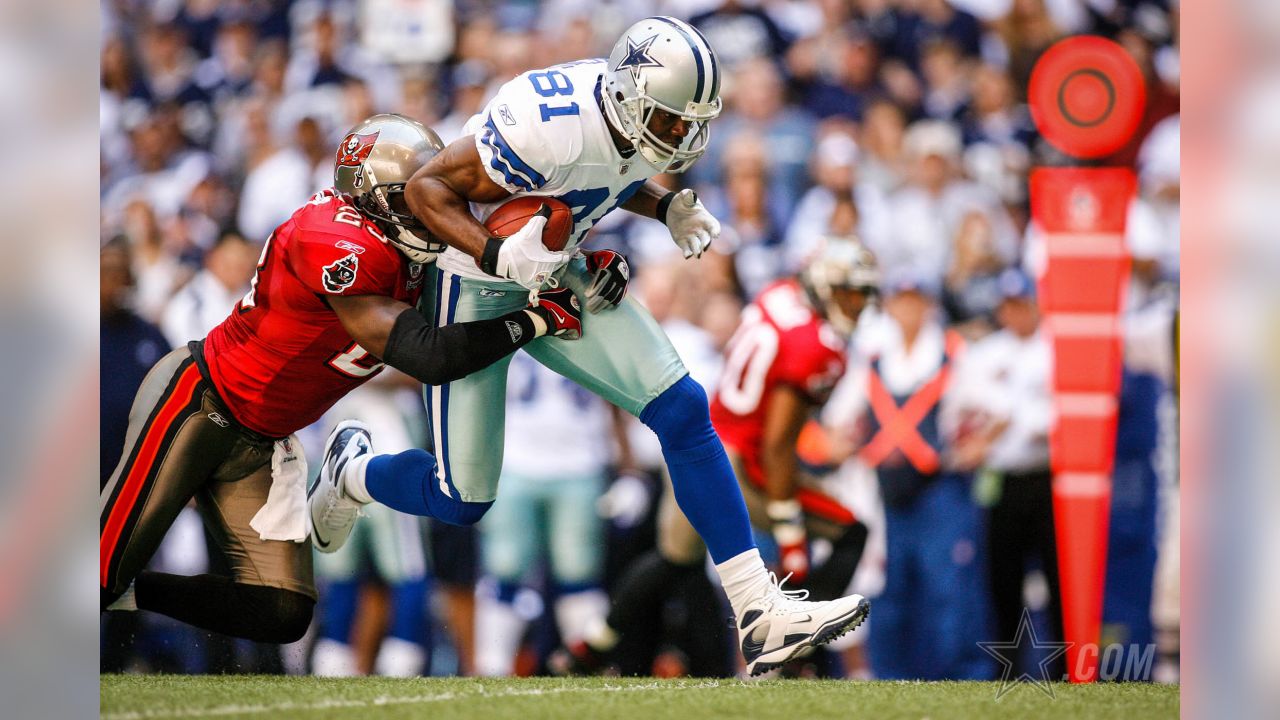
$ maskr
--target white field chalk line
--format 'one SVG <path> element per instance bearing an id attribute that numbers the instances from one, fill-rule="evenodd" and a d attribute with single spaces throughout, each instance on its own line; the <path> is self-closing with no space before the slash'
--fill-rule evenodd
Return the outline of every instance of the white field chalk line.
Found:
<path id="1" fill-rule="evenodd" d="M 264 705 L 228 705 L 198 708 L 144 711 L 107 712 L 100 715 L 100 720 L 149 720 L 153 718 L 184 718 L 213 717 L 229 715 L 268 713 L 282 711 L 302 711 L 423 704 L 460 699 L 517 696 L 533 696 L 588 692 L 628 692 L 654 690 L 680 690 L 714 688 L 722 686 L 718 681 L 704 681 L 698 683 L 683 685 L 667 685 L 655 683 L 646 683 L 641 685 L 582 688 L 510 689 L 491 692 L 480 686 L 480 690 L 469 692 L 447 692 L 430 695 L 397 696 L 381 696 L 366 700 L 326 700 L 309 703 L 297 703 L 289 702 Z"/>

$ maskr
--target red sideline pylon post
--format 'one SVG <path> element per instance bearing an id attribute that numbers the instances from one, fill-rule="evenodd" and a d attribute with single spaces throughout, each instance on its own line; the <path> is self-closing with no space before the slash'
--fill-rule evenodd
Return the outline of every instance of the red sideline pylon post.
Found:
<path id="1" fill-rule="evenodd" d="M 1054 352 L 1053 388 L 1056 416 L 1050 439 L 1054 511 L 1067 652 L 1068 678 L 1073 682 L 1096 681 L 1107 550 L 1107 539 L 1123 351 L 1120 317 L 1129 275 L 1129 255 L 1123 241 L 1127 211 L 1137 180 L 1127 167 L 1040 167 L 1030 177 L 1031 216 L 1045 239 L 1045 264 L 1037 282 L 1044 325 Z M 1044 138 L 1070 156 L 1096 159 L 1115 151 L 1130 139 L 1145 106 L 1143 81 L 1136 65 L 1118 45 L 1098 37 L 1084 36 L 1063 40 L 1044 54 L 1034 70 L 1028 92 L 1033 117 Z"/>
<path id="2" fill-rule="evenodd" d="M 1056 420 L 1049 439 L 1065 640 L 1072 643 L 1067 652 L 1069 676 L 1074 683 L 1095 680 L 1098 653 L 1085 651 L 1099 640 L 1107 548 L 1107 536 L 1122 360 L 1120 314 L 1129 265 L 1123 234 L 1128 203 L 1137 182 L 1130 170 L 1117 168 L 1040 168 L 1031 177 L 1032 214 L 1046 238 L 1046 264 L 1039 281 L 1044 324 L 1054 352 L 1053 388 Z"/>

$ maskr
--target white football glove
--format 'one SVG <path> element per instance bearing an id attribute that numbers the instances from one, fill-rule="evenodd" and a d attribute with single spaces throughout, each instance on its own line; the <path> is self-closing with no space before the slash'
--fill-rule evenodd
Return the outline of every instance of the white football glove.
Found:
<path id="1" fill-rule="evenodd" d="M 543 245 L 542 236 L 547 220 L 546 215 L 536 214 L 519 230 L 504 239 L 499 249 L 496 265 L 496 273 L 499 277 L 516 282 L 533 292 L 540 289 L 553 273 L 572 258 L 573 253 L 550 251 Z"/>
<path id="2" fill-rule="evenodd" d="M 693 190 L 685 189 L 678 192 L 671 202 L 667 210 L 665 221 L 675 243 L 682 249 L 685 258 L 700 257 L 714 239 L 719 237 L 721 230 L 720 222 L 708 212 Z"/>

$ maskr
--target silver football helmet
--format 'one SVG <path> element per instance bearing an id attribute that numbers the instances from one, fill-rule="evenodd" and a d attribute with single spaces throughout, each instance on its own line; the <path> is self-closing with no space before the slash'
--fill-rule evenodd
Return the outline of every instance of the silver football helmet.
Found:
<path id="1" fill-rule="evenodd" d="M 333 185 L 340 192 L 351 197 L 357 208 L 381 227 L 388 240 L 413 262 L 430 263 L 446 246 L 433 238 L 425 226 L 410 211 L 404 197 L 405 184 L 417 170 L 444 148 L 438 135 L 420 122 L 398 114 L 376 114 L 358 123 L 346 134 L 337 150 Z"/>
<path id="2" fill-rule="evenodd" d="M 868 298 L 877 294 L 880 281 L 880 271 L 874 254 L 855 236 L 824 238 L 815 253 L 800 273 L 800 281 L 814 306 L 838 333 L 846 337 L 851 335 L 856 326 L 857 315 L 851 316 L 836 298 L 836 290 L 853 290 L 861 293 Z"/>
<path id="3" fill-rule="evenodd" d="M 658 16 L 644 19 L 629 27 L 615 45 L 609 57 L 605 77 L 604 110 L 614 128 L 628 139 L 639 154 L 660 172 L 684 172 L 705 152 L 709 138 L 709 123 L 720 114 L 722 106 L 720 97 L 721 73 L 716 55 L 703 35 L 691 25 L 672 17 Z M 656 109 L 682 118 L 690 124 L 689 132 L 676 147 L 654 134 L 647 126 Z"/>

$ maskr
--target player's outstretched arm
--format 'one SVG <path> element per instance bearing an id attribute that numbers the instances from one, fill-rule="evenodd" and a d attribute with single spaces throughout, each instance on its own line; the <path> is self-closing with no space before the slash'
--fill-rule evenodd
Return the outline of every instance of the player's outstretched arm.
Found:
<path id="1" fill-rule="evenodd" d="M 405 197 L 410 209 L 439 240 L 470 255 L 483 272 L 517 282 L 531 289 L 538 289 L 547 275 L 568 260 L 569 255 L 548 251 L 542 244 L 543 220 L 535 222 L 536 218 L 507 238 L 496 238 L 472 215 L 469 203 L 495 203 L 510 197 L 511 193 L 491 179 L 485 169 L 473 136 L 465 136 L 449 145 L 415 173 L 406 186 Z"/>
<path id="2" fill-rule="evenodd" d="M 411 177 L 405 189 L 405 197 L 410 209 L 438 239 L 480 260 L 491 235 L 471 213 L 469 202 L 486 203 L 499 202 L 509 197 L 511 193 L 491 180 L 486 172 L 475 144 L 475 137 L 469 135 L 454 141 L 430 160 Z"/>
<path id="3" fill-rule="evenodd" d="M 783 385 L 772 390 L 763 424 L 761 447 L 761 461 L 767 498 L 766 511 L 771 521 L 774 538 L 778 545 L 783 573 L 790 573 L 795 581 L 802 582 L 808 574 L 809 567 L 806 538 L 801 507 L 796 499 L 797 471 L 796 445 L 803 427 L 812 412 L 813 404 L 794 388 Z"/>
<path id="4" fill-rule="evenodd" d="M 699 257 L 719 235 L 721 231 L 720 223 L 707 210 L 692 190 L 670 191 L 655 181 L 649 180 L 622 206 L 626 209 L 640 215 L 657 219 L 667 225 L 674 241 L 682 250 L 685 258 Z"/>
<path id="5" fill-rule="evenodd" d="M 440 385 L 483 369 L 542 335 L 550 334 L 570 339 L 581 335 L 581 310 L 568 288 L 544 294 L 539 307 L 529 307 L 492 319 L 434 327 L 414 308 L 391 297 L 372 295 L 326 297 L 344 328 L 361 346 L 387 364 L 426 384 Z"/>

